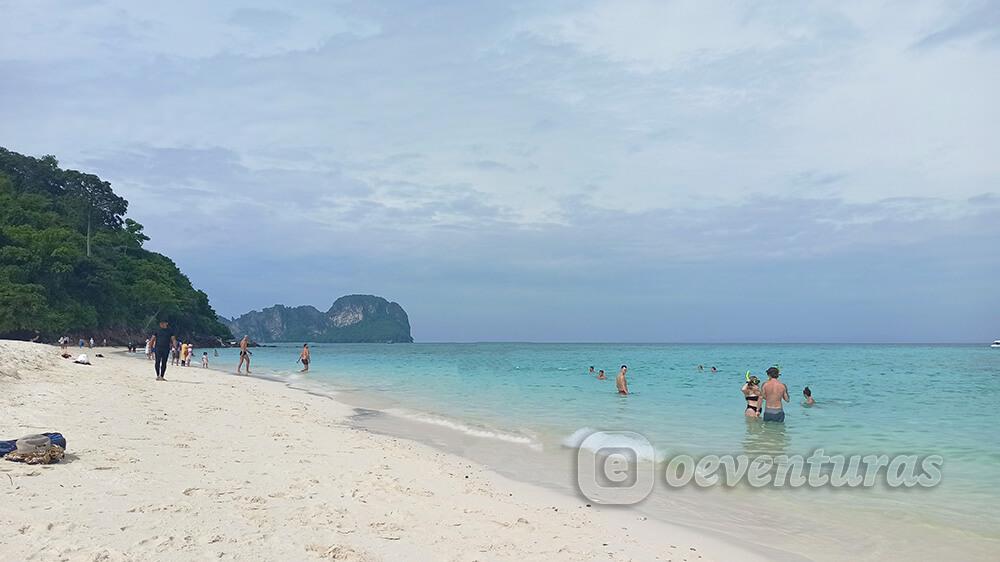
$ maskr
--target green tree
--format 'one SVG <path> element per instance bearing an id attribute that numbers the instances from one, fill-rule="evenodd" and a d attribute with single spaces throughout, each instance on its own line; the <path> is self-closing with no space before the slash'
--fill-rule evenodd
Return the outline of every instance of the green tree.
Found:
<path id="1" fill-rule="evenodd" d="M 193 288 L 189 280 L 169 258 L 143 248 L 148 238 L 141 224 L 125 216 L 128 202 L 114 193 L 109 183 L 94 175 L 60 168 L 54 156 L 34 158 L 0 148 L 0 337 L 18 337 L 40 333 L 49 339 L 68 332 L 100 331 L 113 336 L 141 338 L 149 330 L 156 315 L 169 315 L 180 332 L 187 337 L 230 339 L 229 329 L 220 323 L 205 294 Z"/>

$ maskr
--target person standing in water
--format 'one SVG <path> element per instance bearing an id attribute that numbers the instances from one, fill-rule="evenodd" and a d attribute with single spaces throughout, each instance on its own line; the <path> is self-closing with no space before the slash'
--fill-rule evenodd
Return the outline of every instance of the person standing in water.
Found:
<path id="1" fill-rule="evenodd" d="M 155 359 L 154 367 L 156 372 L 156 380 L 161 381 L 165 381 L 165 373 L 169 360 L 171 351 L 176 345 L 176 338 L 167 320 L 160 320 L 159 327 L 154 334 L 150 341 L 150 346 L 153 351 Z"/>
<path id="2" fill-rule="evenodd" d="M 747 383 L 741 389 L 747 403 L 745 410 L 746 417 L 755 418 L 760 417 L 761 395 L 760 382 L 759 378 L 748 373 Z"/>
<path id="3" fill-rule="evenodd" d="M 237 372 L 237 374 L 242 374 L 241 372 L 242 366 L 245 360 L 247 367 L 247 374 L 250 375 L 250 359 L 251 355 L 248 348 L 249 344 L 249 339 L 247 335 L 244 335 L 239 344 L 240 349 L 239 356 L 239 362 Z"/>
<path id="4" fill-rule="evenodd" d="M 807 385 L 803 390 L 803 395 L 805 399 L 805 406 L 812 406 L 816 403 L 812 395 L 811 389 Z"/>
<path id="5" fill-rule="evenodd" d="M 619 373 L 616 379 L 616 385 L 619 395 L 627 395 L 629 394 L 627 382 L 626 375 L 628 369 L 626 365 L 622 365 Z"/>
<path id="6" fill-rule="evenodd" d="M 303 345 L 303 348 L 300 354 L 299 361 L 303 364 L 303 369 L 299 372 L 307 372 L 309 369 L 310 355 L 310 351 L 307 343 Z"/>
<path id="7" fill-rule="evenodd" d="M 763 415 L 763 420 L 768 421 L 783 422 L 785 415 L 783 408 L 782 401 L 787 402 L 789 401 L 787 386 L 779 381 L 780 372 L 777 367 L 772 366 L 766 371 L 769 379 L 762 387 L 764 399 L 766 403 Z"/>

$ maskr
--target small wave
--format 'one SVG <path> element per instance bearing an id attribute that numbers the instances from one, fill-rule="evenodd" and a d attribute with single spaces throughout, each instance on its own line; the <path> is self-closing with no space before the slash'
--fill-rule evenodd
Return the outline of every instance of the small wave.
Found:
<path id="1" fill-rule="evenodd" d="M 575 431 L 560 442 L 564 447 L 575 449 L 583 448 L 596 453 L 603 450 L 616 449 L 627 449 L 635 452 L 637 459 L 642 460 L 660 462 L 665 459 L 665 453 L 656 451 L 648 441 L 641 437 L 629 432 L 601 431 L 588 427 L 584 427 Z"/>
<path id="2" fill-rule="evenodd" d="M 584 440 L 590 435 L 598 431 L 589 427 L 584 427 L 577 430 L 562 440 L 562 446 L 570 448 L 579 448 Z"/>
<path id="3" fill-rule="evenodd" d="M 542 451 L 542 444 L 526 435 L 502 431 L 491 428 L 470 425 L 454 420 L 433 415 L 397 409 L 388 409 L 388 413 L 401 417 L 450 429 L 475 437 L 497 440 L 526 446 L 532 449 Z"/>

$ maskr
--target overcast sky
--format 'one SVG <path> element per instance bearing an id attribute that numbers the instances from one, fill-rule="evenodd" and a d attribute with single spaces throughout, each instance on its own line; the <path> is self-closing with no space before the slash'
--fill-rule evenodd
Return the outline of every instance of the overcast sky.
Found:
<path id="1" fill-rule="evenodd" d="M 170 256 L 228 317 L 277 303 L 326 308 L 343 293 L 375 293 L 399 302 L 409 313 L 417 341 L 990 341 L 1000 334 L 1000 1 L 819 2 L 709 1 L 476 2 L 186 1 L 181 2 L 0 0 L 0 145 L 31 155 L 55 154 L 63 165 L 99 174 L 130 202 L 130 216 L 147 226 L 150 248 Z"/>

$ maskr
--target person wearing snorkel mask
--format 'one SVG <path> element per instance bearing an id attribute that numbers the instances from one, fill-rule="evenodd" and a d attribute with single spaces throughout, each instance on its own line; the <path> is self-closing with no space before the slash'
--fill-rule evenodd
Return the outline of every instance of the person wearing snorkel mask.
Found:
<path id="1" fill-rule="evenodd" d="M 761 407 L 761 398 L 760 381 L 758 377 L 751 375 L 748 371 L 747 376 L 747 381 L 741 389 L 746 401 L 745 416 L 751 418 L 756 418 L 760 417 Z"/>

